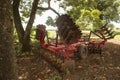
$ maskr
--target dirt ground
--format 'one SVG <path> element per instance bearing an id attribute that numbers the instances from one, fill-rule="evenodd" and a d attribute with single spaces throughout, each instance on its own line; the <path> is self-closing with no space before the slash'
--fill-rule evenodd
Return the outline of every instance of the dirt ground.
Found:
<path id="1" fill-rule="evenodd" d="M 80 60 L 76 60 L 76 63 L 74 72 L 70 73 L 69 72 L 65 75 L 66 74 L 62 75 L 56 69 L 44 60 L 44 59 L 37 55 L 35 56 L 24 57 L 18 58 L 18 62 L 19 80 L 120 80 L 120 40 L 109 40 L 104 46 L 102 50 L 102 55 L 97 54 L 93 54 L 89 55 L 86 59 Z"/>

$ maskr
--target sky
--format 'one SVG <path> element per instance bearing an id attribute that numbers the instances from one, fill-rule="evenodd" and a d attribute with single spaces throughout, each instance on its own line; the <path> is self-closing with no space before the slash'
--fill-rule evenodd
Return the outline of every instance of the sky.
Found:
<path id="1" fill-rule="evenodd" d="M 51 28 L 49 29 L 53 29 L 55 28 L 51 26 L 47 26 L 46 23 L 46 21 L 48 16 L 52 17 L 53 19 L 57 16 L 54 12 L 50 10 L 46 10 L 45 13 L 44 11 L 42 16 L 36 15 L 36 17 L 33 25 L 35 26 L 39 24 L 40 24 L 46 25 L 47 29 Z M 61 8 L 59 7 L 59 3 L 57 1 L 55 4 L 54 0 L 51 0 L 51 7 L 57 11 L 58 13 L 63 14 L 66 12 Z M 112 22 L 113 23 L 115 27 L 120 28 L 120 23 Z M 45 7 L 49 6 L 45 3 L 41 6 Z"/>
<path id="2" fill-rule="evenodd" d="M 120 28 L 120 23 L 112 22 L 110 23 L 113 23 L 116 28 Z"/>
<path id="3" fill-rule="evenodd" d="M 39 24 L 41 24 L 46 25 L 46 26 L 48 29 L 51 28 L 49 29 L 53 28 L 53 29 L 55 28 L 51 26 L 47 26 L 46 23 L 47 17 L 49 16 L 53 18 L 54 20 L 56 18 L 57 14 L 56 14 L 52 11 L 50 10 L 46 10 L 45 13 L 44 11 L 42 16 L 40 16 L 37 14 L 33 25 L 35 26 Z M 61 8 L 59 7 L 59 3 L 57 1 L 55 4 L 54 0 L 51 0 L 51 7 L 57 11 L 58 13 L 63 14 L 66 12 Z M 45 2 L 42 6 L 43 7 L 47 7 L 48 6 Z"/>

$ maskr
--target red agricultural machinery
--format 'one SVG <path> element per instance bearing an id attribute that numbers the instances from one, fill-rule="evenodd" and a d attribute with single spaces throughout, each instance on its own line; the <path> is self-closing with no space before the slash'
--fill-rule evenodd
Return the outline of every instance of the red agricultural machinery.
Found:
<path id="1" fill-rule="evenodd" d="M 101 47 L 106 43 L 107 39 L 113 38 L 114 36 L 114 32 L 112 32 L 112 29 L 108 28 L 106 23 L 104 26 L 103 26 L 98 30 L 94 31 L 90 31 L 89 35 L 83 36 L 84 34 L 81 33 L 81 32 L 75 24 L 70 17 L 71 16 L 66 15 L 63 15 L 59 16 L 56 22 L 58 30 L 56 32 L 56 38 L 52 40 L 54 40 L 54 42 L 50 42 L 51 38 L 48 35 L 46 29 L 44 25 L 37 25 L 36 34 L 36 39 L 40 41 L 41 50 L 40 51 L 41 55 L 49 62 L 53 65 L 60 71 L 64 71 L 66 67 L 66 62 L 73 61 L 72 59 L 76 58 L 74 57 L 80 58 L 84 58 L 89 54 L 96 53 L 101 54 Z M 101 40 L 102 41 L 91 40 L 91 35 L 93 34 L 100 38 Z M 45 38 L 46 36 L 47 43 L 45 42 Z"/>

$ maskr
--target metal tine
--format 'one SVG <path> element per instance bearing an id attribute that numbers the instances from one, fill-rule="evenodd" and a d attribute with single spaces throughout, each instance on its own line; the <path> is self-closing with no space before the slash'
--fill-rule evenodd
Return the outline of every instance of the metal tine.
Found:
<path id="1" fill-rule="evenodd" d="M 106 24 L 101 27 L 101 29 L 106 28 L 108 24 L 107 22 Z"/>
<path id="2" fill-rule="evenodd" d="M 114 38 L 114 34 L 113 36 L 110 36 L 106 39 L 110 39 Z"/>
<path id="3" fill-rule="evenodd" d="M 105 35 L 109 33 L 106 31 L 104 31 L 103 34 L 105 34 Z"/>
<path id="4" fill-rule="evenodd" d="M 111 36 L 116 33 L 113 31 L 107 35 Z"/>
<path id="5" fill-rule="evenodd" d="M 108 30 L 108 27 L 106 27 L 101 29 L 104 31 Z"/>
<path id="6" fill-rule="evenodd" d="M 115 32 L 113 30 L 112 32 L 108 34 L 108 38 L 106 39 L 109 39 L 114 38 L 115 34 Z"/>
<path id="7" fill-rule="evenodd" d="M 107 30 L 102 33 L 104 34 L 109 34 L 112 30 L 112 28 L 108 28 Z"/>
<path id="8" fill-rule="evenodd" d="M 108 32 L 111 32 L 112 30 L 112 28 L 108 28 Z"/>

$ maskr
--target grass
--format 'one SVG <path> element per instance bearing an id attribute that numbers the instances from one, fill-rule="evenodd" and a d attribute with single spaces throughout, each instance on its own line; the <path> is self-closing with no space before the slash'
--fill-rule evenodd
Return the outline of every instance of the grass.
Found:
<path id="1" fill-rule="evenodd" d="M 56 32 L 54 31 L 48 31 L 48 33 L 49 37 L 54 38 L 56 38 Z M 83 34 L 89 34 L 91 32 L 89 31 L 82 31 Z M 116 39 L 120 39 L 120 35 L 117 35 L 113 38 Z M 115 33 L 120 33 L 120 30 L 115 30 Z"/>
<path id="2" fill-rule="evenodd" d="M 120 35 L 117 35 L 113 38 L 116 39 L 120 39 Z"/>
<path id="3" fill-rule="evenodd" d="M 120 30 L 115 30 L 115 32 L 120 32 Z"/>
<path id="4" fill-rule="evenodd" d="M 119 33 L 119 34 L 114 37 L 114 39 L 120 39 L 120 35 L 120 30 L 115 30 L 115 33 Z"/>

